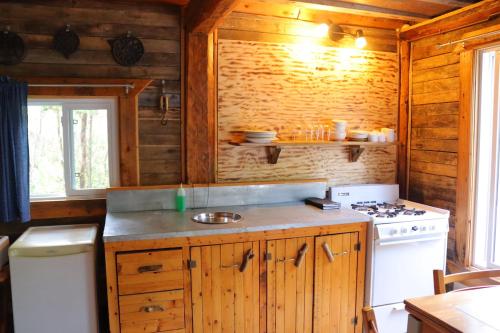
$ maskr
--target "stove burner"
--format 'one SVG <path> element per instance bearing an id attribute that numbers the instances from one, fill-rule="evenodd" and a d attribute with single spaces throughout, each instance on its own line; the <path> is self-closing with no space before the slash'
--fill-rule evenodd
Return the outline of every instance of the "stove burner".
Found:
<path id="1" fill-rule="evenodd" d="M 378 218 L 393 218 L 399 215 L 416 216 L 424 215 L 427 212 L 424 210 L 417 210 L 416 208 L 408 209 L 405 205 L 401 204 L 393 204 L 385 202 L 381 203 L 371 202 L 359 202 L 355 204 L 351 204 L 352 209 L 362 212 L 366 213 L 371 216 L 374 216 Z"/>

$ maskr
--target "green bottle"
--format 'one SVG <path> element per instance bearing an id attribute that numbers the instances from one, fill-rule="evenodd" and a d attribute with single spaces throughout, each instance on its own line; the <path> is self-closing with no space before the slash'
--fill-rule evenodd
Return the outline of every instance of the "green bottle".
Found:
<path id="1" fill-rule="evenodd" d="M 176 197 L 176 210 L 180 212 L 184 212 L 186 209 L 186 194 L 181 182 L 181 184 L 180 187 L 177 192 Z"/>

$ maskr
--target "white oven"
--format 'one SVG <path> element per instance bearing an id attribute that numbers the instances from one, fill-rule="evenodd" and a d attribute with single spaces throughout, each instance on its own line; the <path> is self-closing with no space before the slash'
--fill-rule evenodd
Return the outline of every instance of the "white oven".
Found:
<path id="1" fill-rule="evenodd" d="M 332 200 L 340 202 L 344 208 L 352 208 L 372 217 L 368 233 L 365 304 L 374 308 L 380 333 L 406 333 L 408 316 L 403 303 L 405 299 L 433 294 L 433 269 L 445 269 L 449 215 L 448 211 L 404 200 L 398 199 L 399 191 L 399 186 L 395 184 L 387 185 L 374 185 L 368 184 L 334 187 L 330 189 Z"/>
<path id="2" fill-rule="evenodd" d="M 399 223 L 377 224 L 373 225 L 374 235 L 371 247 L 371 261 L 367 275 L 367 289 L 366 300 L 369 305 L 373 307 L 376 314 L 379 328 L 381 332 L 392 333 L 399 333 L 406 332 L 407 320 L 407 313 L 404 309 L 403 299 L 429 295 L 434 294 L 432 273 L 434 269 L 445 269 L 448 225 L 448 219 L 438 219 L 436 220 L 425 220 Z M 401 234 L 401 230 L 407 230 L 406 234 Z"/>

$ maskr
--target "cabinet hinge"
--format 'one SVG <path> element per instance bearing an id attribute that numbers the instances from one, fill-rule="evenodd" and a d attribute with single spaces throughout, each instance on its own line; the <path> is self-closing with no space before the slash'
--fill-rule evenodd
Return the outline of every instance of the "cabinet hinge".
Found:
<path id="1" fill-rule="evenodd" d="M 358 323 L 358 316 L 356 316 L 352 319 L 352 323 L 353 325 L 357 325 Z"/>
<path id="2" fill-rule="evenodd" d="M 265 253 L 265 260 L 268 261 L 272 260 L 272 254 L 270 253 Z"/>
<path id="3" fill-rule="evenodd" d="M 191 269 L 196 268 L 196 261 L 194 260 L 188 260 L 188 268 Z"/>
<path id="4" fill-rule="evenodd" d="M 359 242 L 354 245 L 354 250 L 356 251 L 360 251 L 361 249 L 361 242 Z"/>

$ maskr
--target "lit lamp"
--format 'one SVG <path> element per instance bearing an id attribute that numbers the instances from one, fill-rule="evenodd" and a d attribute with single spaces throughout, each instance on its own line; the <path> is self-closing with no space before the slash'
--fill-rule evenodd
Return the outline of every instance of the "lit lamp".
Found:
<path id="1" fill-rule="evenodd" d="M 339 25 L 331 24 L 329 26 L 329 36 L 332 41 L 337 41 L 341 40 L 344 36 L 348 36 L 354 39 L 355 45 L 356 47 L 360 49 L 364 48 L 367 44 L 367 41 L 362 30 L 357 30 L 354 35 L 349 33 L 344 32 L 342 28 Z"/>
<path id="2" fill-rule="evenodd" d="M 355 44 L 358 49 L 362 49 L 363 48 L 367 45 L 367 41 L 366 38 L 365 38 L 362 30 L 357 30 L 354 39 L 355 37 Z"/>

